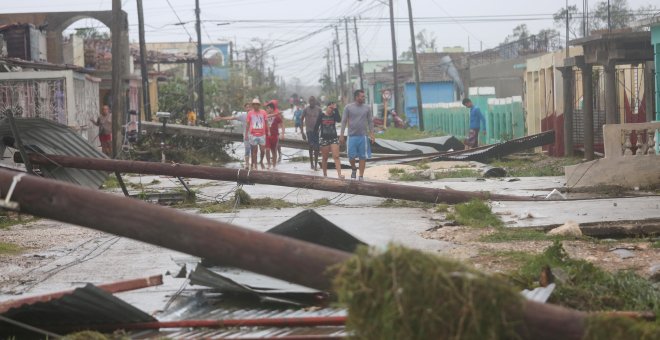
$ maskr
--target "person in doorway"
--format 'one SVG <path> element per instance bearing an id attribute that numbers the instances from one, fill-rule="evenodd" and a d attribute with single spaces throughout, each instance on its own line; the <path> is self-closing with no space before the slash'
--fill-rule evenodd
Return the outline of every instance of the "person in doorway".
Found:
<path id="1" fill-rule="evenodd" d="M 478 106 L 474 105 L 469 98 L 464 98 L 461 103 L 466 107 L 470 109 L 469 120 L 469 127 L 468 138 L 464 141 L 465 145 L 469 148 L 474 148 L 478 147 L 479 133 L 483 123 L 483 134 L 486 135 L 486 122 L 484 116 L 480 110 Z"/>
<path id="2" fill-rule="evenodd" d="M 266 110 L 268 117 L 268 121 L 270 132 L 266 142 L 266 157 L 269 169 L 271 166 L 274 170 L 278 161 L 278 156 L 280 152 L 278 148 L 280 140 L 284 138 L 285 130 L 281 114 L 277 107 L 277 100 L 272 100 L 266 104 Z M 261 161 L 263 162 L 263 157 Z"/>
<path id="3" fill-rule="evenodd" d="M 329 102 L 323 114 L 319 115 L 315 126 L 315 130 L 318 131 L 319 137 L 320 151 L 322 155 L 322 164 L 323 176 L 327 177 L 327 163 L 330 150 L 331 150 L 338 176 L 338 178 L 343 179 L 344 177 L 341 173 L 341 165 L 339 157 L 339 142 L 336 130 L 336 123 L 342 122 L 337 109 L 337 104 L 334 102 Z"/>
<path id="4" fill-rule="evenodd" d="M 251 147 L 250 142 L 248 138 L 247 114 L 250 109 L 250 103 L 246 103 L 244 106 L 245 112 L 239 112 L 232 116 L 224 117 L 219 116 L 213 120 L 222 120 L 224 121 L 233 120 L 241 122 L 243 127 L 243 132 L 244 154 L 245 168 L 248 169 L 250 168 L 250 163 Z"/>
<path id="5" fill-rule="evenodd" d="M 195 112 L 191 109 L 189 109 L 187 113 L 187 124 L 190 126 L 195 126 L 196 124 L 196 120 L 197 116 Z"/>
<path id="6" fill-rule="evenodd" d="M 341 123 L 341 131 L 339 140 L 342 145 L 345 141 L 344 132 L 348 124 L 348 132 L 347 153 L 352 170 L 351 179 L 356 179 L 357 172 L 355 159 L 359 159 L 359 175 L 358 180 L 363 180 L 364 172 L 366 165 L 366 160 L 371 157 L 371 150 L 369 142 L 374 143 L 375 139 L 374 135 L 373 116 L 372 112 L 369 106 L 365 104 L 365 95 L 364 90 L 359 89 L 354 92 L 354 102 L 349 104 L 345 107 Z"/>
<path id="7" fill-rule="evenodd" d="M 294 112 L 294 118 L 295 128 L 294 132 L 297 133 L 299 128 L 300 128 L 301 133 L 303 132 L 302 123 L 301 116 L 302 118 L 303 111 L 300 105 L 295 105 Z"/>
<path id="8" fill-rule="evenodd" d="M 307 132 L 302 131 L 302 138 L 308 140 L 309 150 L 310 166 L 312 170 L 317 170 L 319 153 L 319 137 L 317 131 L 315 131 L 315 125 L 318 118 L 322 113 L 321 109 L 318 105 L 316 98 L 312 95 L 309 99 L 309 104 L 303 111 L 301 122 Z"/>
<path id="9" fill-rule="evenodd" d="M 101 144 L 102 152 L 109 157 L 112 157 L 112 116 L 108 105 L 103 105 L 101 113 L 99 117 L 95 120 L 89 119 L 93 124 L 99 127 L 99 139 Z"/>
<path id="10" fill-rule="evenodd" d="M 250 143 L 251 147 L 252 169 L 257 170 L 257 147 L 263 154 L 266 143 L 266 140 L 269 135 L 268 121 L 266 112 L 260 109 L 261 105 L 259 99 L 255 98 L 251 104 L 251 109 L 247 115 L 247 123 Z"/>

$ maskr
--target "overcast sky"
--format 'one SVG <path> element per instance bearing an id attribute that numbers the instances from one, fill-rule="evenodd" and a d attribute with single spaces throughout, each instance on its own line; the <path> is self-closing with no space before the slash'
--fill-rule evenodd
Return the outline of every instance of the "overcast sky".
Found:
<path id="1" fill-rule="evenodd" d="M 203 43 L 227 40 L 235 41 L 239 51 L 251 44 L 254 38 L 262 39 L 273 45 L 286 44 L 270 51 L 277 74 L 290 81 L 295 76 L 307 84 L 316 84 L 326 65 L 323 57 L 335 36 L 334 29 L 321 29 L 335 23 L 340 24 L 339 31 L 342 53 L 342 62 L 346 65 L 345 32 L 339 18 L 358 16 L 358 28 L 362 61 L 391 59 L 390 31 L 388 22 L 389 10 L 385 0 L 200 0 Z M 497 1 L 491 0 L 412 0 L 413 16 L 417 21 L 415 31 L 425 30 L 433 33 L 440 51 L 443 46 L 461 46 L 472 51 L 496 47 L 517 25 L 525 23 L 532 34 L 544 28 L 555 28 L 551 15 L 566 5 L 564 0 L 546 0 L 542 1 L 516 0 Z M 147 42 L 182 41 L 196 40 L 194 0 L 154 0 L 143 0 L 145 17 Z M 111 10 L 111 0 L 22 0 L 3 2 L 2 8 L 5 13 L 22 12 Z M 410 47 L 410 33 L 408 23 L 402 20 L 395 25 L 398 54 Z M 137 41 L 137 13 L 135 0 L 123 0 L 123 10 L 129 14 L 130 40 Z M 408 13 L 405 0 L 394 0 L 395 17 L 405 19 Z M 357 60 L 355 37 L 351 25 L 349 39 L 351 60 L 354 64 Z M 658 6 L 657 0 L 627 0 L 632 8 L 653 4 Z M 87 19 L 73 24 L 78 27 L 103 27 L 99 22 Z M 582 7 L 582 1 L 571 0 L 567 3 Z M 226 21 L 230 24 L 217 25 Z M 322 31 L 312 35 L 317 29 Z M 174 25 L 181 22 L 185 25 Z"/>

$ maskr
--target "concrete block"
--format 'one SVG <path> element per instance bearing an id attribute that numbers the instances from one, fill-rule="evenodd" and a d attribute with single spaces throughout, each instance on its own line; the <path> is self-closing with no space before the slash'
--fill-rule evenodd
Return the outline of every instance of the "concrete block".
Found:
<path id="1" fill-rule="evenodd" d="M 629 188 L 655 186 L 660 186 L 660 156 L 627 156 L 629 157 L 607 158 L 600 159 L 571 166 L 565 167 L 566 186 L 570 188 L 577 187 L 589 187 L 609 185 Z"/>

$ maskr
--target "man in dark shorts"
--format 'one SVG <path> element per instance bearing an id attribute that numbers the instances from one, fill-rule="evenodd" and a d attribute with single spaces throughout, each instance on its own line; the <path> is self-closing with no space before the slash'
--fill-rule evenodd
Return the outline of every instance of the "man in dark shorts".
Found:
<path id="1" fill-rule="evenodd" d="M 479 133 L 481 129 L 481 125 L 483 124 L 483 134 L 486 135 L 486 123 L 485 119 L 478 106 L 474 105 L 469 98 L 463 98 L 462 104 L 466 107 L 470 109 L 469 121 L 470 123 L 469 128 L 468 137 L 465 141 L 466 146 L 469 148 L 474 148 L 478 147 Z"/>
<path id="2" fill-rule="evenodd" d="M 309 105 L 304 110 L 301 118 L 302 124 L 306 132 L 302 130 L 302 137 L 308 141 L 309 147 L 310 168 L 317 171 L 319 154 L 319 136 L 317 131 L 315 131 L 315 126 L 319 116 L 323 113 L 315 97 L 311 96 L 309 99 Z"/>

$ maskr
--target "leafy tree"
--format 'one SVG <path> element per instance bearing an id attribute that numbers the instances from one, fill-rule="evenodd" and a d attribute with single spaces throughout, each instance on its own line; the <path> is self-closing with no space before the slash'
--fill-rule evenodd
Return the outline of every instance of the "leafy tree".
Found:
<path id="1" fill-rule="evenodd" d="M 423 29 L 415 35 L 416 44 L 417 52 L 436 52 L 437 46 L 436 38 L 433 32 L 429 32 Z M 410 46 L 407 51 L 402 52 L 398 59 L 405 60 L 412 60 L 412 46 Z"/>
<path id="2" fill-rule="evenodd" d="M 569 33 L 572 38 L 575 39 L 583 36 L 582 22 L 582 18 L 579 14 L 578 10 L 576 5 L 568 6 L 569 26 Z M 566 24 L 566 14 L 567 8 L 563 7 L 553 15 L 554 24 L 559 27 L 564 28 Z"/>
<path id="3" fill-rule="evenodd" d="M 76 28 L 76 32 L 75 35 L 83 38 L 83 40 L 101 40 L 110 39 L 110 33 L 107 31 L 101 31 L 94 27 L 87 27 L 83 28 Z"/>
<path id="4" fill-rule="evenodd" d="M 628 27 L 631 22 L 635 20 L 635 16 L 634 13 L 629 6 L 627 0 L 612 0 L 610 3 L 610 20 L 612 29 L 618 29 Z M 595 29 L 608 29 L 608 1 L 601 1 L 596 4 L 595 12 L 593 10 L 593 19 L 592 21 Z"/>

